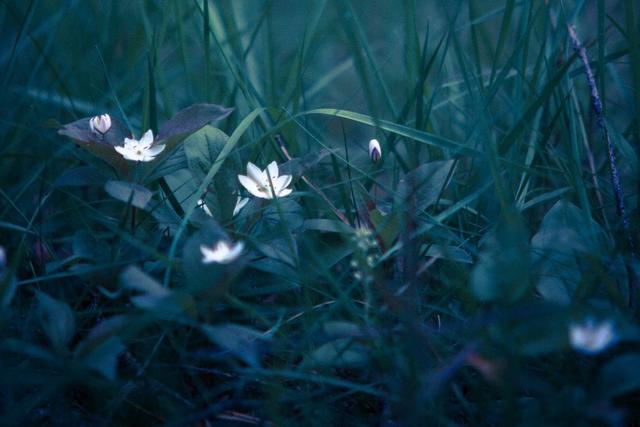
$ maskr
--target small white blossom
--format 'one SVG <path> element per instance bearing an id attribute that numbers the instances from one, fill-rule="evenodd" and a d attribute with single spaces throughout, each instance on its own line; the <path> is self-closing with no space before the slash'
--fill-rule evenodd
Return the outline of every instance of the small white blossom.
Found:
<path id="1" fill-rule="evenodd" d="M 198 199 L 197 204 L 197 206 L 201 208 L 207 215 L 212 217 L 213 216 L 211 211 L 207 206 L 204 200 L 205 199 Z"/>
<path id="2" fill-rule="evenodd" d="M 238 175 L 239 182 L 253 195 L 259 198 L 268 199 L 285 197 L 291 193 L 293 189 L 285 188 L 291 183 L 292 175 L 285 175 L 279 176 L 277 163 L 274 161 L 267 166 L 267 169 L 261 171 L 257 166 L 250 162 L 247 165 L 247 176 L 243 175 Z"/>
<path id="3" fill-rule="evenodd" d="M 372 161 L 372 162 L 376 163 L 380 160 L 382 152 L 382 150 L 379 141 L 376 139 L 371 139 L 368 146 L 369 156 Z"/>
<path id="4" fill-rule="evenodd" d="M 92 117 L 89 122 L 91 131 L 97 134 L 104 135 L 111 127 L 111 119 L 109 114 L 104 114 L 98 116 Z"/>
<path id="5" fill-rule="evenodd" d="M 154 145 L 154 138 L 152 130 L 148 130 L 139 140 L 127 138 L 124 139 L 124 146 L 114 146 L 115 150 L 123 156 L 126 160 L 148 162 L 154 160 L 156 156 L 162 152 L 165 148 L 165 145 Z"/>
<path id="6" fill-rule="evenodd" d="M 233 211 L 233 216 L 236 216 L 245 205 L 249 202 L 249 198 L 243 198 L 239 196 L 238 196 L 236 204 Z"/>
<path id="7" fill-rule="evenodd" d="M 227 264 L 233 261 L 239 257 L 244 248 L 244 242 L 238 242 L 234 244 L 230 244 L 223 240 L 220 240 L 215 246 L 209 247 L 201 244 L 200 249 L 203 256 L 202 262 L 206 264 L 211 263 Z"/>
<path id="8" fill-rule="evenodd" d="M 607 348 L 615 340 L 615 333 L 613 323 L 608 320 L 597 323 L 592 319 L 588 319 L 579 323 L 574 322 L 569 325 L 569 340 L 572 347 L 578 351 L 589 354 L 595 354 Z"/>

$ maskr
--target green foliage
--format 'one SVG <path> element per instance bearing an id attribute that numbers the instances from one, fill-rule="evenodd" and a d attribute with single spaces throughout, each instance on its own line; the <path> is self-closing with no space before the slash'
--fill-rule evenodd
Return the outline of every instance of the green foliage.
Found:
<path id="1" fill-rule="evenodd" d="M 639 10 L 634 2 L 508 0 L 287 2 L 280 0 L 5 1 L 0 3 L 0 184 L 0 422 L 4 425 L 560 425 L 630 425 L 640 418 L 640 357 L 638 228 L 640 68 Z M 254 197 L 238 180 L 250 161 L 263 171 L 273 161 L 293 193 L 272 199 Z M 617 162 L 609 157 L 583 64 L 568 37 L 567 26 L 575 26 L 591 65 Z M 149 162 L 128 161 L 113 148 L 151 129 L 164 150 Z M 103 133 L 91 131 L 90 118 L 108 112 L 112 126 Z M 370 138 L 379 139 L 383 156 L 374 164 L 366 151 Z M 625 224 L 615 203 L 622 190 L 630 224 Z M 618 168 L 622 189 L 612 184 L 611 166 Z M 276 177 L 249 177 L 267 188 Z"/>

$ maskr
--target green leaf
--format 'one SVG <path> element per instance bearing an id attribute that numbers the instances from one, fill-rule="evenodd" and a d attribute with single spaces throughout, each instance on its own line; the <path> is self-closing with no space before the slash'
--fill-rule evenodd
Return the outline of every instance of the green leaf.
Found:
<path id="1" fill-rule="evenodd" d="M 455 141 L 426 132 L 418 130 L 384 120 L 375 120 L 371 117 L 367 115 L 349 111 L 337 109 L 315 109 L 298 114 L 296 117 L 305 115 L 318 114 L 345 118 L 345 119 L 377 127 L 396 134 L 402 136 L 433 146 L 452 151 L 452 154 L 456 154 L 477 157 L 483 157 L 482 153 L 476 149 L 462 144 Z"/>
<path id="2" fill-rule="evenodd" d="M 340 221 L 331 219 L 310 219 L 304 221 L 304 230 L 312 230 L 324 232 L 329 233 L 346 233 L 350 234 L 354 232 L 353 228 Z"/>
<path id="3" fill-rule="evenodd" d="M 376 232 L 381 238 L 385 248 L 390 248 L 400 232 L 400 225 L 398 220 L 398 216 L 395 212 L 390 214 L 385 215 L 378 209 L 374 209 L 369 212 L 370 219 L 376 230 Z"/>
<path id="4" fill-rule="evenodd" d="M 39 291 L 35 291 L 37 303 L 37 310 L 36 312 L 42 328 L 49 341 L 57 352 L 62 353 L 66 352 L 68 344 L 75 332 L 75 318 L 73 312 L 68 304 L 53 298 L 47 294 Z"/>
<path id="5" fill-rule="evenodd" d="M 220 325 L 204 325 L 201 327 L 206 336 L 213 342 L 220 347 L 228 351 L 252 367 L 258 367 L 260 364 L 259 359 L 262 345 L 268 337 L 256 330 L 235 324 L 228 323 Z"/>
<path id="6" fill-rule="evenodd" d="M 137 307 L 152 312 L 161 316 L 172 316 L 184 313 L 192 314 L 195 309 L 195 302 L 192 296 L 184 292 L 174 291 L 164 287 L 150 276 L 135 266 L 130 266 L 120 274 L 120 281 L 123 287 L 141 293 L 131 297 L 131 302 Z"/>
<path id="7" fill-rule="evenodd" d="M 171 294 L 170 290 L 164 287 L 150 276 L 135 266 L 128 266 L 120 275 L 120 281 L 123 286 L 128 289 L 133 290 L 147 294 L 157 296 L 165 296 Z"/>
<path id="8" fill-rule="evenodd" d="M 568 304 L 572 294 L 581 279 L 581 271 L 578 256 L 583 257 L 587 255 L 597 258 L 602 257 L 606 252 L 607 245 L 606 236 L 598 224 L 594 220 L 589 220 L 582 210 L 569 202 L 560 199 L 545 215 L 538 231 L 531 240 L 534 270 L 539 278 L 536 287 L 539 293 L 547 300 L 562 304 Z"/>
<path id="9" fill-rule="evenodd" d="M 302 208 L 293 198 L 282 198 L 268 204 L 268 205 L 263 212 L 262 226 L 276 230 L 279 236 L 281 233 L 280 223 L 284 221 L 288 229 L 292 231 L 296 231 L 304 225 L 304 213 Z M 277 204 L 279 204 L 280 212 L 279 212 Z"/>
<path id="10" fill-rule="evenodd" d="M 224 132 L 210 126 L 206 126 L 188 137 L 183 144 L 188 167 L 195 181 L 195 186 L 202 182 L 226 144 L 229 138 Z M 237 172 L 240 168 L 239 162 L 231 162 L 233 156 L 220 166 L 217 179 L 212 182 L 212 191 L 208 192 L 205 200 L 215 218 L 231 218 L 235 201 L 235 192 L 238 186 L 237 181 Z"/>
<path id="11" fill-rule="evenodd" d="M 453 166 L 453 160 L 448 160 L 444 161 L 437 161 L 426 163 L 407 173 L 400 181 L 397 192 L 397 203 L 404 205 L 409 203 L 410 198 L 415 197 L 415 202 L 417 210 L 422 210 L 435 203 L 443 190 L 448 184 L 447 179 Z"/>
<path id="12" fill-rule="evenodd" d="M 97 239 L 95 235 L 90 233 L 88 230 L 78 230 L 73 237 L 72 245 L 73 255 L 82 259 L 94 261 L 104 259 L 104 252 L 103 247 Z"/>
<path id="13" fill-rule="evenodd" d="M 479 258 L 474 267 L 471 274 L 471 287 L 476 297 L 481 301 L 514 301 L 524 296 L 529 287 L 529 279 L 528 274 L 530 258 L 527 232 L 520 216 L 516 213 L 512 213 L 498 228 L 487 233 L 483 238 Z"/>
<path id="14" fill-rule="evenodd" d="M 119 181 L 111 180 L 106 182 L 104 187 L 106 192 L 111 196 L 116 199 L 126 203 L 131 203 L 131 205 L 141 209 L 145 208 L 152 197 L 153 193 L 148 189 L 140 185 L 124 181 Z"/>
<path id="15" fill-rule="evenodd" d="M 88 368 L 92 369 L 101 374 L 106 378 L 112 381 L 116 379 L 117 371 L 118 357 L 126 348 L 124 344 L 120 338 L 116 336 L 111 336 L 103 342 L 96 346 L 92 351 L 85 355 L 83 362 Z"/>
<path id="16" fill-rule="evenodd" d="M 172 317 L 184 314 L 191 315 L 195 315 L 196 303 L 192 295 L 184 292 L 174 291 L 165 295 L 147 294 L 137 295 L 131 297 L 131 302 L 137 307 L 155 314 L 161 317 Z"/>

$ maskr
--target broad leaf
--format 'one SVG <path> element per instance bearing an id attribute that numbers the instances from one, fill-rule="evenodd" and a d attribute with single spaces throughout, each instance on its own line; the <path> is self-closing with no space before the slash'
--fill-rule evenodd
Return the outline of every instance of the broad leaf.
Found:
<path id="1" fill-rule="evenodd" d="M 35 291 L 37 302 L 37 316 L 40 322 L 42 328 L 53 347 L 57 352 L 62 353 L 66 351 L 69 342 L 75 332 L 75 318 L 73 312 L 68 304 L 53 298 L 47 294 L 39 291 Z"/>
<path id="2" fill-rule="evenodd" d="M 83 118 L 74 122 L 65 125 L 57 131 L 61 135 L 69 137 L 77 144 L 110 164 L 122 175 L 126 175 L 129 170 L 130 166 L 129 162 L 122 157 L 119 153 L 115 151 L 114 147 L 123 144 L 124 138 L 131 137 L 131 133 L 124 124 L 115 117 L 111 116 L 111 128 L 103 135 L 96 133 L 92 131 L 89 124 L 91 117 Z"/>
<path id="3" fill-rule="evenodd" d="M 111 180 L 106 182 L 104 187 L 106 192 L 114 198 L 123 202 L 128 203 L 138 208 L 143 209 L 145 208 L 152 197 L 153 193 L 148 189 L 140 185 L 124 181 L 119 181 Z"/>
<path id="4" fill-rule="evenodd" d="M 256 330 L 231 323 L 220 325 L 203 325 L 202 329 L 208 338 L 217 345 L 239 358 L 252 367 L 257 367 L 260 363 L 259 359 L 262 345 L 268 337 Z"/>
<path id="5" fill-rule="evenodd" d="M 453 160 L 447 160 L 445 161 L 435 161 L 424 164 L 406 174 L 400 181 L 397 192 L 397 203 L 404 205 L 408 204 L 413 205 L 413 199 L 415 196 L 415 206 L 417 210 L 422 210 L 435 203 L 437 199 L 448 183 L 447 180 L 453 166 Z"/>
<path id="6" fill-rule="evenodd" d="M 224 132 L 210 126 L 206 126 L 190 136 L 184 141 L 183 145 L 188 167 L 195 180 L 196 187 L 202 182 L 220 153 L 223 149 L 229 138 Z M 241 165 L 231 156 L 221 165 L 218 173 L 210 188 L 211 189 L 205 198 L 206 203 L 215 218 L 220 219 L 231 218 L 236 199 L 235 193 L 238 186 L 237 175 Z"/>
<path id="7" fill-rule="evenodd" d="M 588 219 L 582 210 L 567 201 L 560 200 L 545 215 L 538 231 L 531 240 L 531 244 L 534 264 L 534 271 L 539 278 L 536 285 L 539 293 L 547 300 L 562 304 L 568 304 L 573 293 L 582 277 L 582 270 L 581 265 L 601 258 L 606 255 L 608 245 L 606 236 L 598 224 L 594 221 Z"/>
<path id="8" fill-rule="evenodd" d="M 529 279 L 528 275 L 530 258 L 527 232 L 518 213 L 512 213 L 498 228 L 489 232 L 483 237 L 479 259 L 472 270 L 471 279 L 472 290 L 478 299 L 482 301 L 513 301 L 522 297 L 529 288 Z"/>
<path id="9" fill-rule="evenodd" d="M 228 116 L 233 110 L 233 108 L 227 108 L 214 104 L 198 103 L 190 106 L 182 110 L 175 115 L 161 126 L 156 139 L 160 142 L 167 145 L 167 149 L 171 149 L 178 142 L 211 122 L 221 120 Z"/>

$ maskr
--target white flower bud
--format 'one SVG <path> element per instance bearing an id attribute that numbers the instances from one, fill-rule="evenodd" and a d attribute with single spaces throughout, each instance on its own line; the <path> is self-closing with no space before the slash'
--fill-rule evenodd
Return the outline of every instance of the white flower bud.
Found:
<path id="1" fill-rule="evenodd" d="M 380 144 L 378 140 L 376 139 L 371 139 L 368 146 L 369 156 L 372 161 L 372 162 L 376 163 L 380 160 L 382 152 Z"/>
<path id="2" fill-rule="evenodd" d="M 96 116 L 91 118 L 89 123 L 91 129 L 94 133 L 102 135 L 106 133 L 110 129 L 111 125 L 111 119 L 109 114 L 102 114 L 104 115 Z"/>

